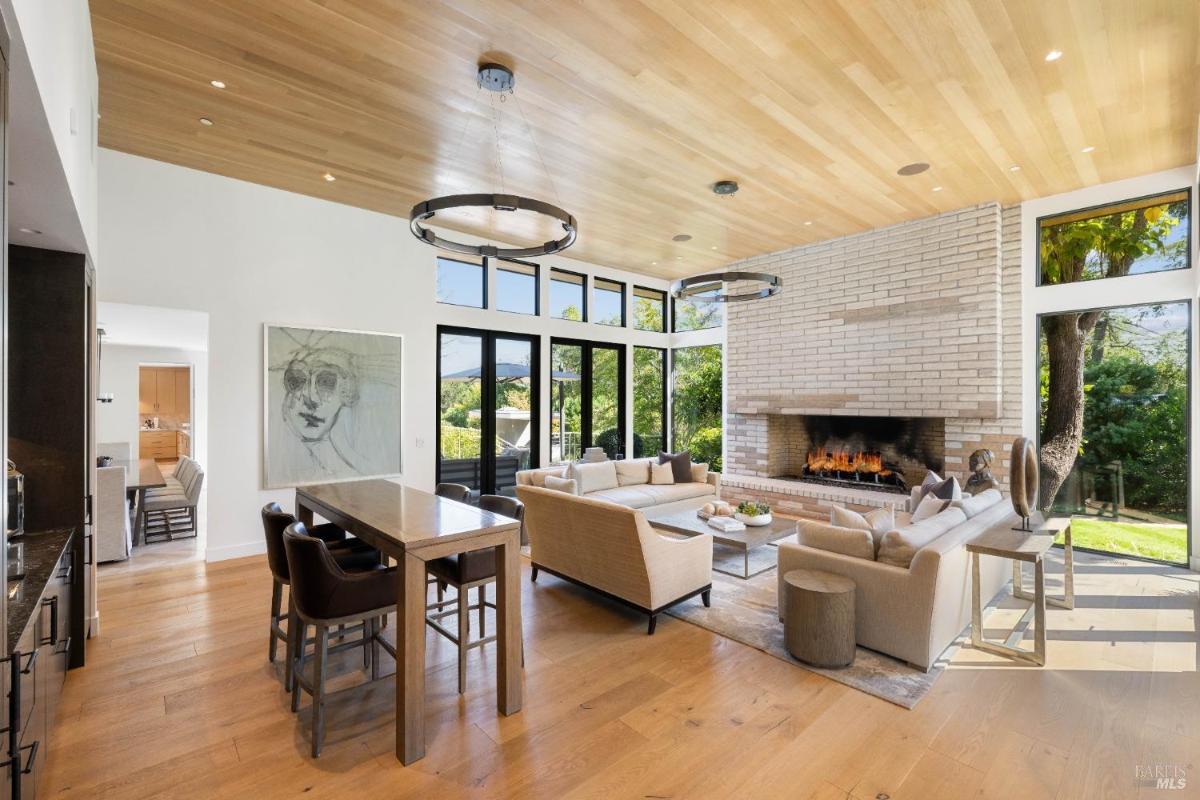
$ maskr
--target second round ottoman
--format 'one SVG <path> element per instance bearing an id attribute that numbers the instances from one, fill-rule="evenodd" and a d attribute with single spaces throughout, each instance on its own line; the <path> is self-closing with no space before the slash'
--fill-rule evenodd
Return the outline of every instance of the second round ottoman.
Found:
<path id="1" fill-rule="evenodd" d="M 786 647 L 791 655 L 811 665 L 822 667 L 844 667 L 853 663 L 855 656 L 855 582 L 848 578 L 819 570 L 797 569 L 784 574 L 785 597 L 779 599 L 783 604 Z"/>

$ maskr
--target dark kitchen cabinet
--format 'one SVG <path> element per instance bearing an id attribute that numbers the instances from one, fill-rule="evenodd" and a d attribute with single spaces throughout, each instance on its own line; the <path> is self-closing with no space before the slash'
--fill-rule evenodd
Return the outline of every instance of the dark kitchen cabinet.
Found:
<path id="1" fill-rule="evenodd" d="M 67 674 L 72 635 L 70 610 L 82 599 L 79 594 L 81 582 L 74 560 L 77 549 L 73 534 L 62 540 L 62 548 L 53 568 L 47 567 L 47 579 L 39 597 L 30 600 L 32 611 L 4 669 L 8 714 L 6 745 L 8 764 L 0 797 L 18 800 L 33 800 L 36 796 L 38 780 L 42 771 L 62 689 Z"/>

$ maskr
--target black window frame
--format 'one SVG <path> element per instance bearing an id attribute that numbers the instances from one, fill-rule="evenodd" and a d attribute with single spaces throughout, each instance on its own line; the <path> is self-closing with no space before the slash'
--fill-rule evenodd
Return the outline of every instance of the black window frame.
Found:
<path id="1" fill-rule="evenodd" d="M 534 310 L 532 314 L 526 312 L 500 308 L 497 300 L 495 310 L 505 313 L 517 314 L 523 316 L 541 316 L 541 294 L 540 285 L 542 273 L 541 265 L 537 263 L 515 259 L 508 259 L 494 258 L 496 271 L 507 271 L 516 274 L 524 274 L 509 270 L 504 270 L 503 265 L 507 263 L 516 264 L 526 267 L 532 267 L 534 271 L 533 277 L 535 281 L 534 290 Z M 500 281 L 496 280 L 497 286 Z"/>
<path id="2" fill-rule="evenodd" d="M 552 287 L 556 274 L 569 275 L 581 280 L 581 318 L 578 322 L 587 323 L 589 318 L 588 276 L 584 273 L 576 272 L 556 267 L 550 267 L 548 294 L 548 302 L 552 293 Z M 547 317 L 572 322 L 577 321 L 554 315 L 553 308 L 547 308 Z M 572 286 L 575 282 L 569 282 Z"/>
<path id="3" fill-rule="evenodd" d="M 581 452 L 588 447 L 595 446 L 592 413 L 593 385 L 592 374 L 594 349 L 607 349 L 617 351 L 619 400 L 617 419 L 617 427 L 621 434 L 622 451 L 626 451 L 630 442 L 626 440 L 628 417 L 628 377 L 625 358 L 627 345 L 623 343 L 613 343 L 563 337 L 550 337 L 550 385 L 551 389 L 550 408 L 547 417 L 548 441 L 552 441 L 554 401 L 553 395 L 554 345 L 577 346 L 581 348 L 580 385 L 581 425 L 580 432 Z"/>
<path id="4" fill-rule="evenodd" d="M 638 291 L 650 292 L 659 295 L 661 308 L 662 329 L 658 330 L 642 328 L 637 325 L 637 316 L 635 312 L 632 329 L 656 333 L 668 333 L 671 325 L 670 314 L 670 298 L 667 291 L 634 284 L 632 292 L 631 304 L 635 309 L 639 300 Z"/>
<path id="5" fill-rule="evenodd" d="M 442 467 L 441 448 L 441 386 L 442 338 L 444 334 L 477 337 L 482 339 L 480 423 L 481 439 L 479 494 L 495 493 L 495 415 L 484 413 L 484 408 L 495 411 L 495 373 L 496 339 L 505 339 L 529 342 L 531 346 L 530 404 L 531 430 L 535 432 L 540 418 L 541 335 L 491 330 L 452 325 L 438 325 L 436 331 L 435 376 L 434 382 L 436 421 L 434 458 L 435 462 L 435 482 L 440 483 Z M 530 438 L 530 467 L 540 467 L 540 437 L 533 434 Z"/>
<path id="6" fill-rule="evenodd" d="M 623 328 L 627 327 L 627 315 L 626 306 L 628 286 L 625 282 L 602 277 L 592 276 L 591 287 L 593 305 L 595 305 L 595 299 L 594 295 L 597 290 L 597 282 L 607 284 L 598 290 L 608 292 L 616 291 L 608 286 L 619 287 L 620 323 L 614 323 L 597 320 L 593 323 L 610 327 L 618 327 Z"/>
<path id="7" fill-rule="evenodd" d="M 658 351 L 661 357 L 661 395 L 662 401 L 660 410 L 662 425 L 660 448 L 660 452 L 670 452 L 668 445 L 670 441 L 670 403 L 668 375 L 671 369 L 670 348 L 644 345 L 633 345 L 633 363 L 636 371 L 636 354 L 639 349 L 645 350 Z M 631 401 L 632 427 L 632 432 L 636 438 L 637 432 L 637 426 L 636 411 Z M 635 393 L 637 387 L 630 385 L 630 395 Z M 636 453 L 632 457 L 637 458 Z"/>
<path id="8" fill-rule="evenodd" d="M 473 266 L 478 266 L 482 272 L 481 281 L 481 305 L 474 305 L 444 301 L 436 298 L 437 292 L 437 287 L 435 284 L 435 301 L 439 304 L 463 308 L 470 308 L 487 310 L 489 306 L 488 301 L 489 290 L 488 271 L 488 260 L 485 256 L 479 263 L 458 258 L 453 258 L 439 254 L 435 256 L 436 260 L 435 267 L 442 261 L 446 261 Z"/>
<path id="9" fill-rule="evenodd" d="M 1184 271 L 1192 268 L 1192 217 L 1195 211 L 1193 187 L 1188 185 L 1183 187 L 1093 205 L 1071 210 L 1055 212 L 1037 217 L 1034 224 L 1035 242 L 1035 271 L 1036 287 L 1067 286 L 1089 284 L 1124 278 Z M 1096 211 L 1119 205 L 1151 200 L 1183 192 L 1186 196 L 1188 215 L 1185 246 L 1186 266 L 1124 276 L 1115 276 L 1063 283 L 1048 283 L 1043 281 L 1042 259 L 1041 248 L 1043 222 L 1057 218 Z M 1094 214 L 1084 218 L 1104 215 Z"/>

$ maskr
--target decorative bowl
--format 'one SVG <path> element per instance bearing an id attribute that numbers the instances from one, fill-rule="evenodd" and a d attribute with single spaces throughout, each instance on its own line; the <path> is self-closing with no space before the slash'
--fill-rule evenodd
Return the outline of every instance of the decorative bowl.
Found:
<path id="1" fill-rule="evenodd" d="M 773 520 L 772 514 L 763 514 L 751 516 L 738 512 L 734 514 L 734 518 L 740 521 L 747 526 L 756 527 L 769 525 Z"/>

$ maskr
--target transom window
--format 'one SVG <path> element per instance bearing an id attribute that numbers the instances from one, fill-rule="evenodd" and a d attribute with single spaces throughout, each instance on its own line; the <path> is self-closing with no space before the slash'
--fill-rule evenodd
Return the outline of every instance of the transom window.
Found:
<path id="1" fill-rule="evenodd" d="M 586 321 L 587 315 L 585 285 L 587 280 L 584 275 L 559 269 L 552 268 L 550 275 L 550 317 L 575 321 Z"/>
<path id="2" fill-rule="evenodd" d="M 437 302 L 447 304 L 482 308 L 486 308 L 486 271 L 483 264 L 441 257 L 437 257 Z"/>
<path id="3" fill-rule="evenodd" d="M 598 278 L 594 278 L 593 283 L 593 294 L 592 321 L 598 324 L 617 326 L 625 326 L 625 311 L 624 307 L 625 289 L 625 283 Z"/>
<path id="4" fill-rule="evenodd" d="M 633 292 L 633 313 L 634 327 L 639 330 L 658 332 L 665 332 L 667 311 L 666 293 L 662 291 L 634 285 Z"/>

